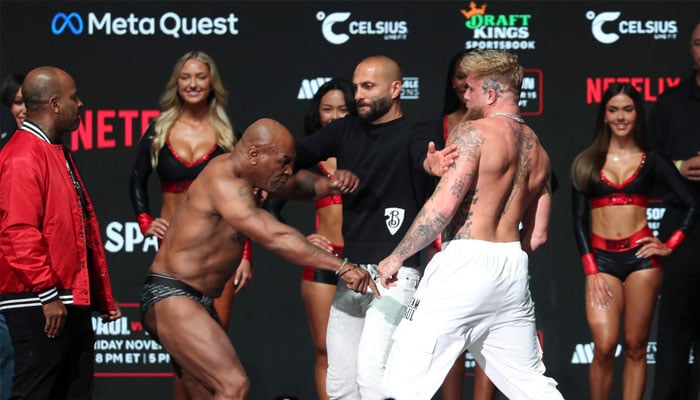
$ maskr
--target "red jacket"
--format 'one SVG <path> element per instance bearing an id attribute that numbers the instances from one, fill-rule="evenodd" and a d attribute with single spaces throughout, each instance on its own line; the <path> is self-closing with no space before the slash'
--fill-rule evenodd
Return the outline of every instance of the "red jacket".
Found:
<path id="1" fill-rule="evenodd" d="M 85 196 L 86 212 L 84 216 L 79 197 L 68 169 L 68 165 L 62 146 L 49 143 L 40 136 L 45 136 L 37 126 L 26 122 L 0 152 L 0 276 L 0 311 L 41 305 L 54 300 L 59 296 L 64 303 L 79 306 L 90 306 L 102 312 L 116 310 L 109 278 L 104 251 L 95 212 L 72 159 L 68 157 Z"/>

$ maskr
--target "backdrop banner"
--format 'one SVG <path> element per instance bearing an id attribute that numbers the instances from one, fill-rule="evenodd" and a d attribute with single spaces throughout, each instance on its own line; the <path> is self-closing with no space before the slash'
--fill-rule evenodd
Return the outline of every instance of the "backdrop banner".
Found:
<path id="1" fill-rule="evenodd" d="M 593 346 L 584 311 L 584 277 L 573 237 L 569 169 L 574 157 L 592 141 L 596 110 L 606 88 L 613 82 L 631 82 L 641 93 L 649 112 L 659 95 L 693 73 L 688 41 L 700 14 L 700 2 L 583 1 L 575 2 L 527 1 L 319 1 L 5 1 L 0 2 L 0 74 L 25 73 L 41 64 L 62 67 L 75 78 L 84 107 L 80 128 L 64 138 L 72 150 L 98 214 L 116 298 L 122 305 L 125 317 L 106 326 L 95 317 L 96 399 L 147 399 L 172 397 L 170 356 L 142 330 L 137 306 L 139 289 L 157 249 L 156 239 L 142 237 L 131 208 L 127 187 L 140 136 L 159 113 L 158 101 L 177 59 L 189 50 L 203 50 L 215 59 L 230 97 L 227 109 L 238 133 L 260 117 L 276 118 L 300 138 L 303 133 L 303 117 L 317 88 L 332 76 L 351 78 L 355 65 L 368 55 L 385 54 L 399 61 L 403 72 L 402 108 L 407 118 L 417 121 L 441 116 L 448 60 L 455 53 L 466 48 L 495 48 L 516 52 L 525 70 L 520 104 L 522 113 L 550 154 L 560 187 L 553 197 L 549 242 L 531 258 L 531 284 L 548 375 L 556 379 L 566 399 L 587 399 L 587 377 Z M 316 398 L 313 380 L 314 353 L 299 291 L 301 267 L 289 264 L 254 244 L 254 280 L 235 301 L 229 334 L 251 379 L 251 399 L 269 400 L 283 394 L 305 399 Z M 289 203 L 283 212 L 288 222 L 306 234 L 314 230 L 313 203 Z M 656 202 L 647 210 L 651 228 L 659 232 L 665 210 L 664 202 Z M 648 342 L 648 400 L 653 379 L 656 329 Z M 160 196 L 157 178 L 150 180 L 151 208 L 158 211 Z M 613 393 L 621 393 L 622 355 L 619 347 Z M 474 360 L 467 357 L 466 393 L 471 391 Z"/>

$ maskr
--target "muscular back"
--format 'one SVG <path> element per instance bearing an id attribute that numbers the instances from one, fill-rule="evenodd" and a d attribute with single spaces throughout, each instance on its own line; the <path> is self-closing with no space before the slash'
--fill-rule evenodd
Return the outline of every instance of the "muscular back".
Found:
<path id="1" fill-rule="evenodd" d="M 198 176 L 192 184 L 174 213 L 162 244 L 151 268 L 151 272 L 173 276 L 211 297 L 218 297 L 223 289 L 223 285 L 234 272 L 240 261 L 245 240 L 222 215 L 219 209 L 241 214 L 257 208 L 249 184 L 235 176 L 230 154 L 224 154 L 213 159 Z M 227 203 L 227 207 L 221 207 L 219 203 Z"/>
<path id="2" fill-rule="evenodd" d="M 540 195 L 549 188 L 550 162 L 535 133 L 527 126 L 505 117 L 490 117 L 460 124 L 450 135 L 449 141 L 458 145 L 459 157 L 455 165 L 441 180 L 440 185 L 447 185 L 450 194 L 457 196 L 463 195 L 454 215 L 445 231 L 445 239 L 476 239 L 497 242 L 520 241 L 519 223 L 526 219 L 528 212 L 534 213 Z"/>

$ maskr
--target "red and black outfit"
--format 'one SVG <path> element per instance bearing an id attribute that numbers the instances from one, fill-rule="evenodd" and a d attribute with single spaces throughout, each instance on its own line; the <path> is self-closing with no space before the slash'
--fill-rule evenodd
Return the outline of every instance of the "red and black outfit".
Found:
<path id="1" fill-rule="evenodd" d="M 338 281 L 338 277 L 335 272 L 321 269 L 311 266 L 305 266 L 302 275 L 302 279 L 304 280 L 328 284 L 336 285 Z M 335 195 L 327 196 L 314 201 L 316 210 L 333 205 L 342 205 L 342 196 L 338 194 Z M 342 257 L 343 245 L 331 243 L 334 255 L 338 257 Z M 322 163 L 318 162 L 317 166 L 321 173 L 330 179 L 334 176 L 328 172 L 323 166 Z M 318 214 L 316 217 L 316 226 L 318 229 Z"/>
<path id="2" fill-rule="evenodd" d="M 575 236 L 586 274 L 601 272 L 612 274 L 622 281 L 631 273 L 637 270 L 661 266 L 657 258 L 637 258 L 635 253 L 642 245 L 635 242 L 641 238 L 654 236 L 648 226 L 626 238 L 604 238 L 590 233 L 590 209 L 609 206 L 630 205 L 646 207 L 648 198 L 656 185 L 666 184 L 685 205 L 685 217 L 677 229 L 666 242 L 666 246 L 675 249 L 681 243 L 697 217 L 696 204 L 689 189 L 672 163 L 662 155 L 653 151 L 644 154 L 638 168 L 630 177 L 619 185 L 609 181 L 601 169 L 598 179 L 591 183 L 588 193 L 582 193 L 574 188 L 572 195 Z"/>
<path id="3" fill-rule="evenodd" d="M 204 168 L 212 158 L 227 152 L 218 145 L 214 145 L 210 151 L 199 159 L 191 162 L 184 161 L 172 147 L 168 139 L 158 154 L 157 174 L 161 183 L 161 191 L 165 193 L 185 193 L 192 182 Z M 155 130 L 155 124 L 151 124 L 140 142 L 138 153 L 131 175 L 130 186 L 130 195 L 132 204 L 141 232 L 145 233 L 152 223 L 153 219 L 150 207 L 148 192 L 148 180 L 153 170 L 151 159 L 151 151 Z M 250 260 L 250 240 L 245 243 L 243 259 Z"/>
<path id="4" fill-rule="evenodd" d="M 91 323 L 91 311 L 97 310 L 103 313 L 116 310 L 107 268 L 105 255 L 95 212 L 76 167 L 68 151 L 61 144 L 53 144 L 39 127 L 27 120 L 7 144 L 0 154 L 0 180 L 4 186 L 0 194 L 0 304 L 0 310 L 4 313 L 12 337 L 15 354 L 15 375 L 11 397 L 54 398 L 89 398 L 92 393 L 94 336 Z M 68 313 L 63 329 L 56 338 L 48 339 L 43 329 L 45 322 L 42 306 L 59 299 L 66 305 Z"/>

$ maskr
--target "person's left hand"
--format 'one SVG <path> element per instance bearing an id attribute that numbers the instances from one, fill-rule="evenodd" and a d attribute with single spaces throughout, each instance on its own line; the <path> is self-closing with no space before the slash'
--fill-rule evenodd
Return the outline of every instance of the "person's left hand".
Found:
<path id="1" fill-rule="evenodd" d="M 356 265 L 351 264 L 347 264 L 347 268 L 352 268 L 346 272 L 342 271 L 340 271 L 339 277 L 345 281 L 348 288 L 356 292 L 364 294 L 367 292 L 368 288 L 371 289 L 376 299 L 381 299 L 381 295 L 370 273 Z"/>
<path id="2" fill-rule="evenodd" d="M 236 295 L 246 286 L 248 282 L 252 280 L 253 276 L 252 268 L 252 260 L 242 259 L 235 272 L 234 277 L 234 283 L 233 281 L 235 287 L 234 291 L 234 295 Z"/>
<path id="3" fill-rule="evenodd" d="M 396 256 L 392 254 L 387 257 L 378 264 L 378 269 L 380 276 L 380 282 L 386 289 L 392 286 L 396 286 L 397 276 L 398 271 L 403 264 L 403 260 Z"/>
<path id="4" fill-rule="evenodd" d="M 358 176 L 350 171 L 340 169 L 336 170 L 328 186 L 331 193 L 336 194 L 345 194 L 353 192 L 358 188 L 360 180 Z"/>
<path id="5" fill-rule="evenodd" d="M 103 312 L 99 313 L 102 320 L 102 322 L 106 323 L 120 319 L 122 316 L 122 312 L 120 307 L 119 304 L 115 303 L 115 310 L 111 311 Z"/>
<path id="6" fill-rule="evenodd" d="M 668 247 L 656 237 L 645 237 L 636 241 L 636 243 L 644 245 L 635 253 L 638 258 L 649 258 L 653 256 L 667 256 L 672 253 L 672 249 Z"/>
<path id="7" fill-rule="evenodd" d="M 448 145 L 443 149 L 439 151 L 436 150 L 435 143 L 431 141 L 428 145 L 428 149 L 424 163 L 425 170 L 430 174 L 440 177 L 454 164 L 456 158 L 458 158 L 457 147 L 455 144 Z"/>

